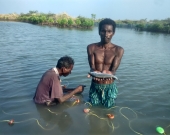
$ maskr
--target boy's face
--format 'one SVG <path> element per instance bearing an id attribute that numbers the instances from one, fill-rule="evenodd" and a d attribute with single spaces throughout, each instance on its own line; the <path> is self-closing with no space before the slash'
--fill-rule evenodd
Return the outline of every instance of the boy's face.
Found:
<path id="1" fill-rule="evenodd" d="M 114 34 L 113 30 L 113 26 L 111 25 L 109 25 L 105 24 L 107 25 L 102 25 L 101 29 L 99 33 L 99 34 L 101 38 L 101 42 L 106 44 L 110 42 L 111 42 L 112 37 Z"/>

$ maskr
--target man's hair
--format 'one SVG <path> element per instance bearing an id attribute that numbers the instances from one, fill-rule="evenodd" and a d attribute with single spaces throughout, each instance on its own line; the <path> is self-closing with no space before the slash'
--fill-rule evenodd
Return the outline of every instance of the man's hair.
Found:
<path id="1" fill-rule="evenodd" d="M 113 29 L 113 32 L 115 32 L 116 24 L 114 20 L 113 22 L 113 20 L 109 18 L 107 18 L 103 19 L 101 22 L 100 20 L 99 27 L 99 33 L 103 25 L 112 25 Z"/>
<path id="2" fill-rule="evenodd" d="M 74 59 L 69 56 L 65 55 L 67 56 L 64 56 L 59 59 L 57 64 L 56 67 L 60 69 L 63 67 L 67 68 L 67 69 L 71 67 L 71 65 L 74 65 Z"/>

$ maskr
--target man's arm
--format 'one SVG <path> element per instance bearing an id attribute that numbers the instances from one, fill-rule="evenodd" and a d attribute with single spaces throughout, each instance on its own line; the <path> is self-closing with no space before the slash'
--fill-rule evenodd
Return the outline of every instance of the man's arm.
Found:
<path id="1" fill-rule="evenodd" d="M 56 99 L 61 103 L 69 99 L 75 94 L 81 92 L 83 90 L 83 86 L 78 86 L 78 87 L 69 93 L 68 93 L 63 96 L 59 98 Z"/>
<path id="2" fill-rule="evenodd" d="M 113 66 L 111 70 L 112 74 L 116 74 L 115 73 L 119 66 L 123 55 L 124 53 L 124 49 L 121 47 L 119 47 L 118 46 L 116 55 L 113 61 Z"/>
<path id="3" fill-rule="evenodd" d="M 68 88 L 65 86 L 62 87 L 64 93 L 69 93 L 76 89 L 77 88 Z M 80 92 L 75 94 L 81 94 L 84 90 L 84 86 L 85 87 L 87 86 L 85 85 L 81 85 L 83 88 L 83 90 Z"/>

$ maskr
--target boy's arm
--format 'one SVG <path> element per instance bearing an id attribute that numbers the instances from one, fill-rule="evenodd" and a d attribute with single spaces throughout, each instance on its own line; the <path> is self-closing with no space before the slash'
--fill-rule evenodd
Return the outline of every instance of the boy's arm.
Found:
<path id="1" fill-rule="evenodd" d="M 112 74 L 116 74 L 115 73 L 119 66 L 123 55 L 124 54 L 124 50 L 121 46 L 120 48 L 119 46 L 117 54 L 113 61 L 113 66 L 111 70 Z"/>
<path id="2" fill-rule="evenodd" d="M 88 45 L 87 48 L 88 60 L 90 68 L 90 71 L 95 71 L 95 63 L 93 51 L 93 45 Z"/>

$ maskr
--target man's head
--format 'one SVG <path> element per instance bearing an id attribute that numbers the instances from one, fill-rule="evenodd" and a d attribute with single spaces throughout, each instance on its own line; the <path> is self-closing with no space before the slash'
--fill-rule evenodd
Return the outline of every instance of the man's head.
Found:
<path id="1" fill-rule="evenodd" d="M 107 18 L 103 20 L 99 23 L 99 34 L 101 38 L 101 43 L 106 44 L 110 42 L 111 42 L 112 36 L 113 36 L 115 32 L 116 24 L 113 20 Z"/>
<path id="2" fill-rule="evenodd" d="M 73 58 L 72 58 L 68 56 L 63 56 L 65 57 L 62 57 L 59 59 L 57 64 L 56 67 L 60 69 L 62 73 L 61 74 L 61 75 L 66 76 L 70 74 L 71 74 L 71 70 L 72 70 L 74 65 L 74 61 Z"/>

